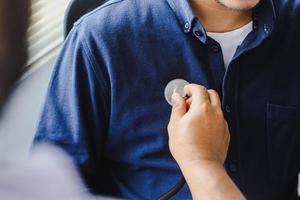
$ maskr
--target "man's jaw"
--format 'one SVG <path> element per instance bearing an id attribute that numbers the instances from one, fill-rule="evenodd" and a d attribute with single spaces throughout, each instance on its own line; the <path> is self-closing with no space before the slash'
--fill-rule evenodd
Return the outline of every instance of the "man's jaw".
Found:
<path id="1" fill-rule="evenodd" d="M 253 9 L 260 1 L 261 0 L 214 0 L 218 3 L 224 7 L 225 7 L 232 10 L 241 11 L 248 11 Z"/>

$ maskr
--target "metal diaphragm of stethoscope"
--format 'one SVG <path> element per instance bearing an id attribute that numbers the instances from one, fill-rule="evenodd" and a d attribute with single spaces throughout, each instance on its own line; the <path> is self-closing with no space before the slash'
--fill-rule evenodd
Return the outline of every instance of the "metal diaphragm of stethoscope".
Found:
<path id="1" fill-rule="evenodd" d="M 183 79 L 175 79 L 171 81 L 167 84 L 167 85 L 164 92 L 165 98 L 168 103 L 172 106 L 172 96 L 175 92 L 179 94 L 180 96 L 185 97 L 186 95 L 184 91 L 184 87 L 190 83 Z"/>

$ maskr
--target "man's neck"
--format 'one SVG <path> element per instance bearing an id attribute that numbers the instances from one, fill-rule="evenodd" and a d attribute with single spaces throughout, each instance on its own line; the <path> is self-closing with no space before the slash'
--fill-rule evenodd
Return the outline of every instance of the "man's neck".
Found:
<path id="1" fill-rule="evenodd" d="M 207 32 L 226 32 L 234 30 L 239 28 L 249 23 L 252 19 L 252 10 L 246 11 L 238 11 L 230 9 L 216 2 L 216 0 L 190 0 L 190 3 L 196 15 L 201 22 Z"/>

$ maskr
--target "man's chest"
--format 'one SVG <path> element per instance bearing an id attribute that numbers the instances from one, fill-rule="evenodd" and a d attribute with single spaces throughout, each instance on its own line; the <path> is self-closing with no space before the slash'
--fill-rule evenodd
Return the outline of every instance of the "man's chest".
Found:
<path id="1" fill-rule="evenodd" d="M 297 89 L 300 84 L 300 61 L 295 55 L 291 56 L 284 52 L 273 53 L 277 50 L 270 47 L 259 48 L 243 53 L 230 64 L 229 69 L 225 72 L 222 53 L 218 47 L 213 45 L 204 48 L 198 45 L 186 48 L 167 48 L 158 55 L 149 53 L 149 49 L 141 56 L 129 58 L 130 62 L 112 64 L 111 83 L 111 106 L 110 125 L 108 137 L 107 151 L 113 159 L 126 163 L 130 166 L 139 166 L 160 173 L 165 169 L 169 169 L 171 173 L 181 173 L 168 150 L 168 138 L 167 129 L 171 108 L 164 97 L 164 91 L 168 83 L 175 79 L 183 79 L 191 83 L 201 84 L 210 89 L 214 89 L 218 91 L 222 100 L 223 111 L 230 127 L 231 135 L 231 144 L 226 164 L 229 175 L 240 185 L 241 177 L 253 184 L 253 188 L 263 188 L 267 183 L 267 176 L 276 174 L 277 178 L 283 180 L 296 175 L 300 168 L 300 164 L 297 160 L 296 152 L 299 152 L 300 136 L 300 93 Z M 248 171 L 256 171 L 261 170 L 254 176 Z M 151 52 L 162 51 L 159 49 L 151 49 Z"/>
<path id="2" fill-rule="evenodd" d="M 137 140 L 141 137 L 148 134 L 160 138 L 165 138 L 166 127 L 171 108 L 165 100 L 164 91 L 168 83 L 175 79 L 183 79 L 191 83 L 201 84 L 210 89 L 214 89 L 218 91 L 222 99 L 225 116 L 237 123 L 237 119 L 242 122 L 247 121 L 251 124 L 263 124 L 267 120 L 266 115 L 270 104 L 300 107 L 300 94 L 297 93 L 297 85 L 300 84 L 300 70 L 297 69 L 300 64 L 297 59 L 291 60 L 284 58 L 272 57 L 272 54 L 261 51 L 247 52 L 232 62 L 226 73 L 223 64 L 222 52 L 218 52 L 209 48 L 205 50 L 202 47 L 188 48 L 180 52 L 170 49 L 159 56 L 152 57 L 148 55 L 140 56 L 128 63 L 122 63 L 122 65 L 114 65 L 112 77 L 111 94 L 112 103 L 111 118 L 111 128 L 120 130 L 111 132 L 122 134 L 122 138 L 133 137 Z M 283 62 L 283 60 L 288 60 L 288 62 Z M 128 134 L 131 132 L 136 132 L 133 134 Z M 114 125 L 118 122 L 118 126 Z"/>

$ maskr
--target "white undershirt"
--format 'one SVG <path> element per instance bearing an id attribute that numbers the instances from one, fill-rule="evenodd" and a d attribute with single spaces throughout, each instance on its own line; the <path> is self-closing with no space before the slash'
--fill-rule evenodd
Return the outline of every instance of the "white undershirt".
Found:
<path id="1" fill-rule="evenodd" d="M 241 45 L 247 36 L 253 29 L 253 23 L 252 21 L 241 28 L 228 32 L 221 33 L 207 32 L 207 35 L 219 43 L 222 49 L 223 56 L 225 68 L 227 69 L 237 49 L 237 47 Z"/>

